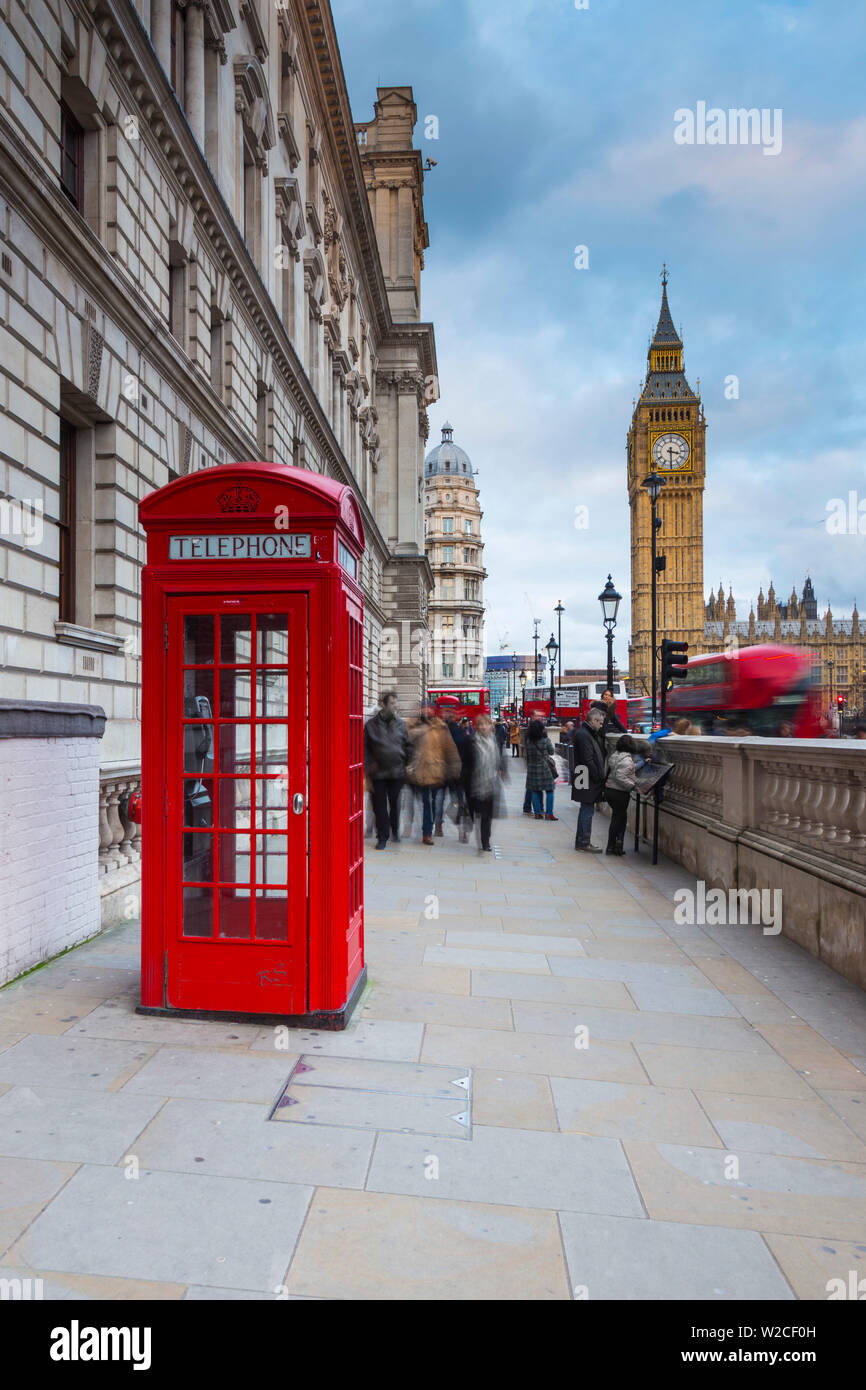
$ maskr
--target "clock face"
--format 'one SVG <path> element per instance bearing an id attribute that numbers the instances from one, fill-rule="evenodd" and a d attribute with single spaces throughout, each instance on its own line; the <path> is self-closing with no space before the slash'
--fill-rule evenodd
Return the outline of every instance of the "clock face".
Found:
<path id="1" fill-rule="evenodd" d="M 664 470 L 674 470 L 684 468 L 689 460 L 690 452 L 690 447 L 688 442 L 683 436 L 676 433 L 666 433 L 655 440 L 652 451 L 653 461 L 658 468 Z"/>

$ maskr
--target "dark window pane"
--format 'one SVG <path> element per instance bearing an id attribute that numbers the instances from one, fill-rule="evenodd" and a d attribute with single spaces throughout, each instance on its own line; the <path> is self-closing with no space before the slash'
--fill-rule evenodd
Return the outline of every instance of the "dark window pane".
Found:
<path id="1" fill-rule="evenodd" d="M 264 671 L 256 671 L 256 716 L 264 718 L 286 718 L 288 714 L 288 673 L 276 670 Z"/>
<path id="2" fill-rule="evenodd" d="M 193 719 L 212 718 L 214 698 L 214 671 L 188 670 L 184 672 L 184 717 Z"/>
<path id="3" fill-rule="evenodd" d="M 214 889 L 209 887 L 185 887 L 183 891 L 183 936 L 188 937 L 210 937 L 213 933 L 213 919 Z"/>
<path id="4" fill-rule="evenodd" d="M 209 833 L 185 833 L 183 837 L 183 877 L 186 882 L 210 882 L 213 878 L 213 835 Z"/>
<path id="5" fill-rule="evenodd" d="M 214 660 L 214 617 L 210 615 L 187 615 L 184 619 L 184 663 L 190 665 L 212 664 Z"/>
<path id="6" fill-rule="evenodd" d="M 219 731 L 219 771 L 226 773 L 244 773 L 250 771 L 251 761 L 251 732 L 249 724 L 221 724 Z"/>
<path id="7" fill-rule="evenodd" d="M 184 771 L 205 774 L 213 771 L 213 725 L 209 724 L 192 725 L 184 725 L 183 735 L 184 749 Z"/>
<path id="8" fill-rule="evenodd" d="M 199 829 L 212 827 L 214 823 L 213 812 L 213 804 L 214 786 L 213 779 L 186 778 L 183 783 L 183 825 L 191 829 Z"/>

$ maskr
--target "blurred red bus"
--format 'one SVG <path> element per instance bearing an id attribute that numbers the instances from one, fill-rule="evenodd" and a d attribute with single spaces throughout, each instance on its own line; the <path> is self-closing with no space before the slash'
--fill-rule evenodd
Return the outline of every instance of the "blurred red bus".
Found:
<path id="1" fill-rule="evenodd" d="M 594 681 L 585 683 L 565 684 L 555 687 L 555 712 L 557 720 L 562 723 L 569 719 L 577 722 L 583 719 L 592 703 L 600 701 L 603 691 L 609 688 L 605 681 Z M 525 687 L 525 707 L 527 718 L 539 718 L 545 721 L 550 717 L 550 684 L 546 686 Z M 615 680 L 612 687 L 616 705 L 616 714 L 625 729 L 627 725 L 627 699 L 625 683 Z"/>
<path id="2" fill-rule="evenodd" d="M 432 687 L 428 688 L 428 703 L 436 709 L 437 714 L 441 717 L 443 709 L 449 708 L 453 710 L 457 718 L 468 717 L 474 725 L 479 714 L 490 715 L 490 688 L 467 686 L 459 689 L 455 688 Z"/>
<path id="3" fill-rule="evenodd" d="M 722 653 L 701 655 L 688 660 L 688 680 L 669 689 L 667 696 L 666 723 L 670 728 L 679 718 L 687 717 L 709 734 L 719 719 L 732 726 L 746 728 L 753 736 L 778 737 L 782 724 L 787 724 L 796 738 L 820 737 L 823 733 L 818 692 L 812 680 L 814 659 L 811 654 L 771 645 L 760 645 Z"/>

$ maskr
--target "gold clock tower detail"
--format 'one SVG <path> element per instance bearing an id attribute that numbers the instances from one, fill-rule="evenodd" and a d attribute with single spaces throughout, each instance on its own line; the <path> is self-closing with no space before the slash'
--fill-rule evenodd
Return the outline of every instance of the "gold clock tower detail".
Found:
<path id="1" fill-rule="evenodd" d="M 653 471 L 664 479 L 656 510 L 663 524 L 657 534 L 657 554 L 665 557 L 665 567 L 657 576 L 657 644 L 666 636 L 690 642 L 689 656 L 703 649 L 704 614 L 702 501 L 705 482 L 705 444 L 706 424 L 699 394 L 691 389 L 684 374 L 683 344 L 675 329 L 668 304 L 666 267 L 662 273 L 662 302 L 657 328 L 648 350 L 648 368 L 639 400 L 635 406 L 627 440 L 628 488 L 631 522 L 631 634 L 629 669 L 634 690 L 651 693 L 651 503 L 642 481 Z"/>

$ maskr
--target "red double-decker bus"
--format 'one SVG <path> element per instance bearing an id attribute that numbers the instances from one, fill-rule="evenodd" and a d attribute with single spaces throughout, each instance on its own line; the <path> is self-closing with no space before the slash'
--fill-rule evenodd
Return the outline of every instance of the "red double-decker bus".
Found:
<path id="1" fill-rule="evenodd" d="M 490 715 L 490 689 L 482 686 L 465 686 L 461 688 L 439 687 L 428 687 L 428 702 L 440 717 L 445 708 L 452 709 L 457 718 L 468 717 L 474 725 L 479 714 Z"/>
<path id="2" fill-rule="evenodd" d="M 794 737 L 808 738 L 823 736 L 818 696 L 812 677 L 814 658 L 808 653 L 771 645 L 759 645 L 727 652 L 697 656 L 687 661 L 688 679 L 667 692 L 666 723 L 672 727 L 680 717 L 687 717 L 705 732 L 712 733 L 719 721 L 729 729 L 743 728 L 753 735 L 776 738 L 788 728 Z"/>
<path id="3" fill-rule="evenodd" d="M 555 718 L 563 723 L 567 720 L 581 721 L 585 716 L 591 704 L 600 701 L 603 691 L 609 688 L 605 681 L 594 681 L 580 684 L 565 684 L 555 687 Z M 525 687 L 525 710 L 527 718 L 537 718 L 547 721 L 550 717 L 550 686 Z M 616 713 L 625 729 L 627 717 L 627 698 L 625 684 L 620 681 L 614 681 L 612 688 L 616 703 Z"/>

